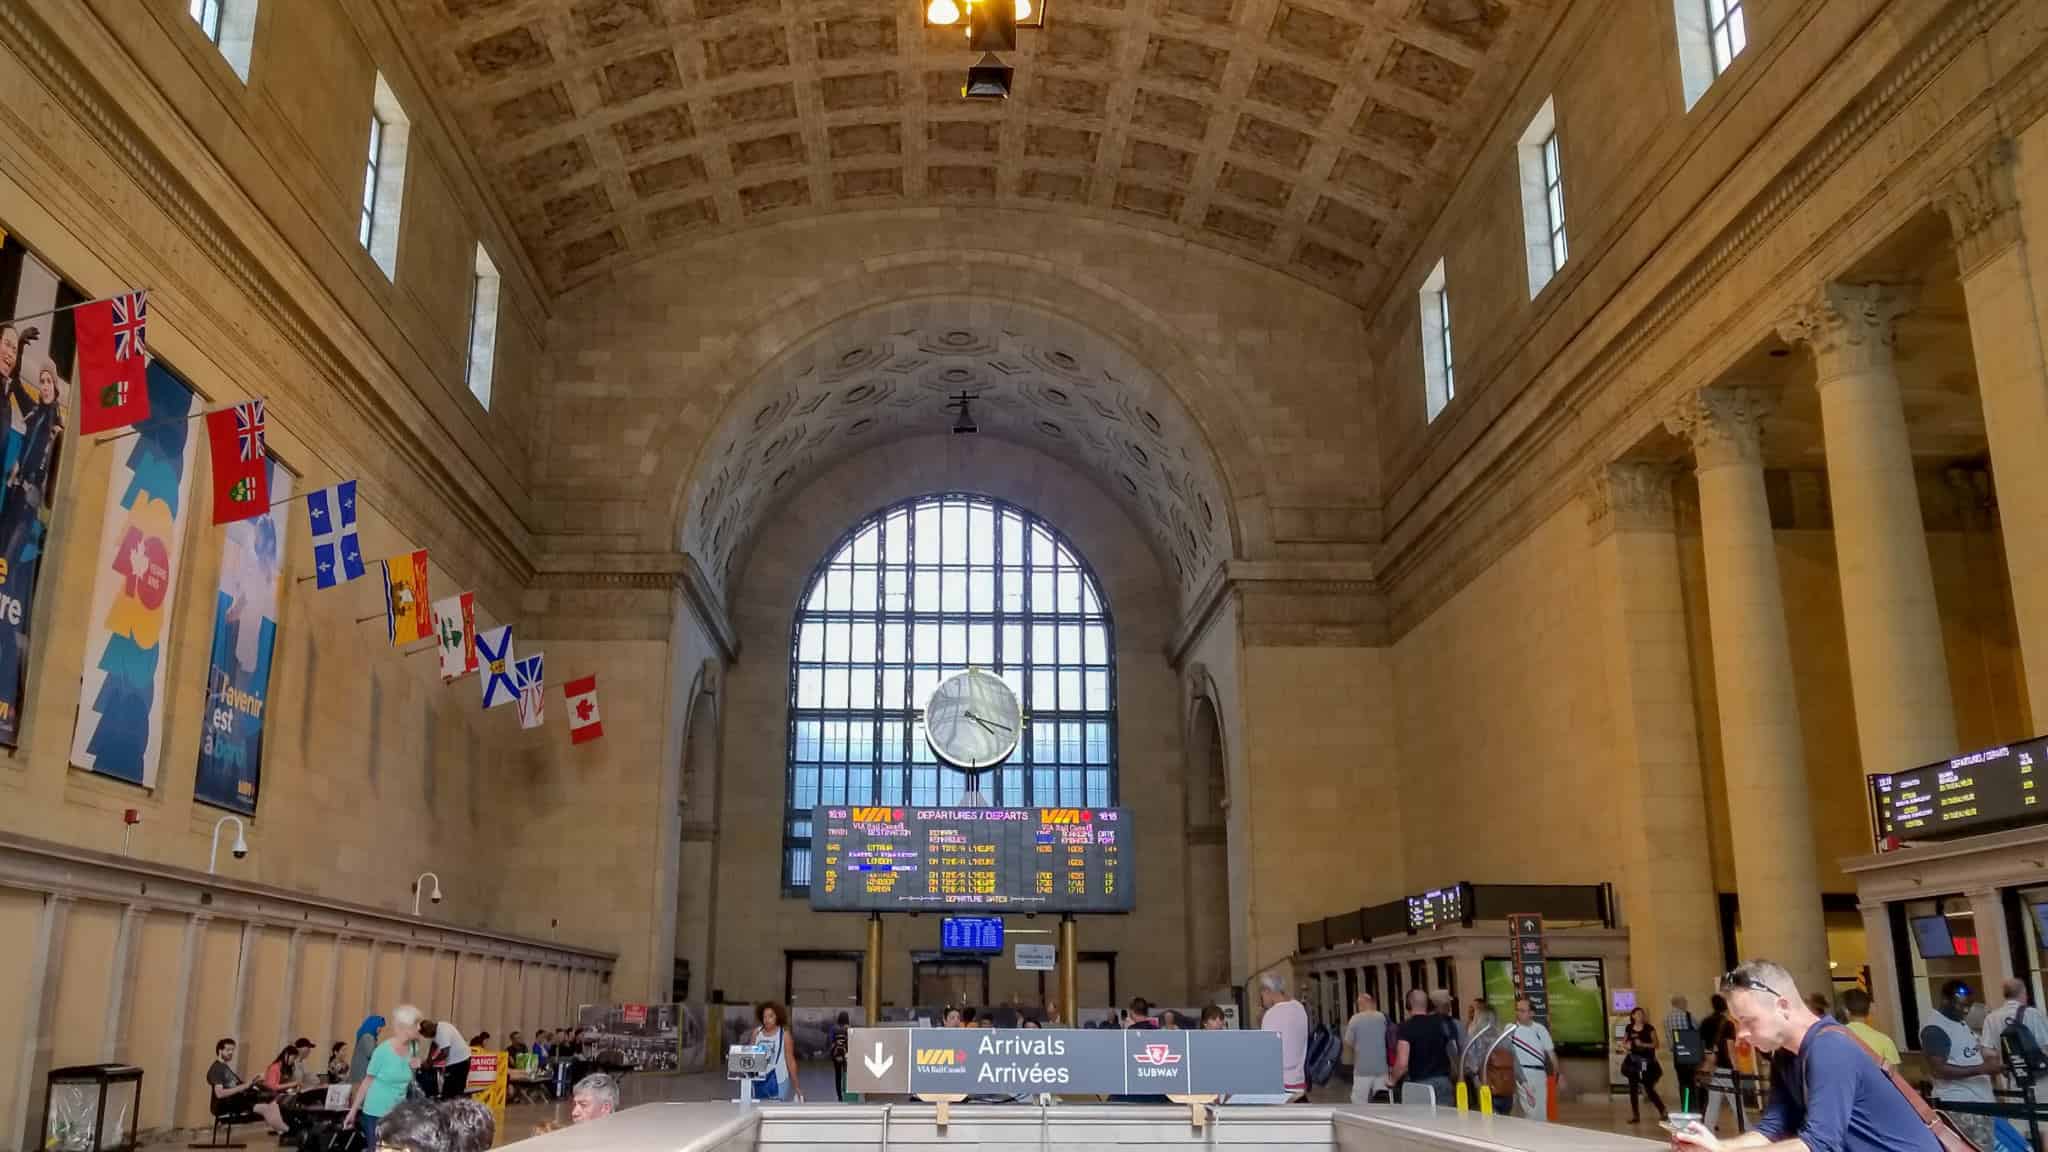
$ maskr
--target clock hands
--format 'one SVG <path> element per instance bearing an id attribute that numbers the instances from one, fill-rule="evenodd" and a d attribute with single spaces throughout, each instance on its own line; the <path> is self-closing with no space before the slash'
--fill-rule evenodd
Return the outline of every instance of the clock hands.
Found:
<path id="1" fill-rule="evenodd" d="M 966 718 L 979 724 L 989 731 L 999 733 L 1007 733 L 1013 731 L 1011 727 L 994 723 L 978 714 L 966 712 Z"/>

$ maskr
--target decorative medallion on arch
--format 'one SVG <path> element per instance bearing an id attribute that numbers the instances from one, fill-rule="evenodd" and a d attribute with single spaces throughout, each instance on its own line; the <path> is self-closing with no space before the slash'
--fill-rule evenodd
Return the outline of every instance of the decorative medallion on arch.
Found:
<path id="1" fill-rule="evenodd" d="M 941 433 L 951 425 L 950 397 L 970 393 L 979 434 L 1024 444 L 1075 465 L 1142 523 L 1185 605 L 1233 550 L 1230 510 L 1216 461 L 1200 431 L 1172 391 L 1112 342 L 1070 322 L 1005 305 L 950 300 L 901 303 L 844 321 L 770 366 L 734 399 L 695 467 L 686 494 L 681 545 L 722 588 L 761 519 L 818 471 L 853 452 L 903 438 Z"/>

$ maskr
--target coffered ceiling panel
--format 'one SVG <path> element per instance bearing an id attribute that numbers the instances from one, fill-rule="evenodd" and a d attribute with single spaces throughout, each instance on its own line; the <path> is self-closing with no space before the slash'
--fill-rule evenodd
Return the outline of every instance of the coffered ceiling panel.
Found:
<path id="1" fill-rule="evenodd" d="M 387 0 L 495 184 L 531 256 L 557 290 L 656 251 L 787 216 L 948 202 L 986 203 L 1108 216 L 1231 251 L 1365 303 L 1429 217 L 1553 7 L 1544 0 L 1047 0 L 1046 27 L 1021 31 L 1012 100 L 969 103 L 959 93 L 971 56 L 960 29 L 924 29 L 921 0 Z"/>

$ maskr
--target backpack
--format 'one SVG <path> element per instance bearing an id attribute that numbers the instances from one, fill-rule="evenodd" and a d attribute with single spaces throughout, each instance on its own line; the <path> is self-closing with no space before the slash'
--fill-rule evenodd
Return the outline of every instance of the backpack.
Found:
<path id="1" fill-rule="evenodd" d="M 848 1029 L 840 1027 L 835 1028 L 830 1048 L 830 1057 L 834 1062 L 845 1063 L 848 1057 Z"/>
<path id="2" fill-rule="evenodd" d="M 1681 1066 L 1696 1066 L 1704 1062 L 1705 1049 L 1700 1031 L 1695 1025 L 1691 1013 L 1684 1014 L 1684 1026 L 1672 1029 L 1670 1037 L 1674 1063 Z"/>
<path id="3" fill-rule="evenodd" d="M 1334 1073 L 1342 1047 L 1341 1042 L 1326 1029 L 1319 1027 L 1311 1041 L 1306 1071 L 1311 1084 L 1319 1085 L 1327 1083 Z"/>

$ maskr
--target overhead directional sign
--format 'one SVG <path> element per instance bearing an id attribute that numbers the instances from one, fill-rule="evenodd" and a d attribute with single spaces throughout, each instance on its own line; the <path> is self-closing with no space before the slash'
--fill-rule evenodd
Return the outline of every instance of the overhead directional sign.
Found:
<path id="1" fill-rule="evenodd" d="M 854 1028 L 849 1035 L 848 1089 L 856 1092 L 898 1095 L 1037 1093 L 1085 1095 L 1231 1095 L 1282 1093 L 1280 1037 L 1265 1031 L 1026 1029 L 1021 1030 Z"/>

